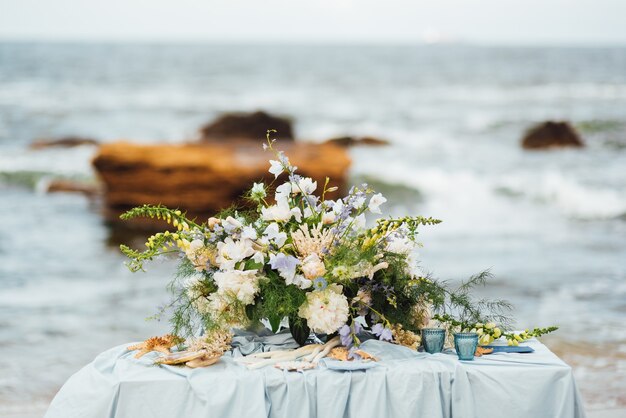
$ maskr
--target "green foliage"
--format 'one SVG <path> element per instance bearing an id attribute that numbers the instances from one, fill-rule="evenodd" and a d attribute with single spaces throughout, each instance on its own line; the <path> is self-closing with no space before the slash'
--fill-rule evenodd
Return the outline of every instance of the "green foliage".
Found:
<path id="1" fill-rule="evenodd" d="M 150 261 L 160 255 L 178 251 L 174 250 L 168 250 L 166 245 L 171 244 L 180 238 L 178 234 L 167 231 L 153 235 L 147 239 L 146 245 L 147 249 L 143 251 L 134 250 L 125 245 L 120 245 L 120 251 L 130 259 L 126 264 L 132 272 L 145 271 L 143 266 L 145 261 Z M 141 217 L 163 220 L 170 223 L 180 231 L 187 231 L 191 227 L 200 228 L 197 224 L 186 218 L 185 214 L 178 209 L 174 210 L 165 207 L 161 205 L 142 205 L 142 206 L 134 208 L 120 215 L 120 219 L 125 220 Z"/>
<path id="2" fill-rule="evenodd" d="M 374 234 L 379 233 L 377 234 L 387 235 L 394 231 L 398 230 L 400 228 L 405 228 L 409 230 L 408 238 L 414 239 L 418 232 L 418 227 L 421 225 L 435 225 L 440 223 L 443 221 L 430 217 L 415 216 L 415 217 L 392 218 L 388 219 L 378 219 L 376 227 L 371 230 Z"/>
<path id="3" fill-rule="evenodd" d="M 149 248 L 144 251 L 137 251 L 125 245 L 120 245 L 120 249 L 123 254 L 129 258 L 129 260 L 126 264 L 131 272 L 145 271 L 143 267 L 144 262 L 153 260 L 155 257 L 172 252 L 163 247 L 172 240 L 172 235 L 158 234 L 150 238 L 152 239 L 145 244 Z"/>
<path id="4" fill-rule="evenodd" d="M 453 312 L 462 323 L 466 323 L 487 322 L 492 321 L 497 322 L 504 326 L 508 325 L 511 319 L 506 315 L 512 308 L 511 304 L 504 300 L 493 300 L 483 299 L 475 301 L 472 296 L 472 291 L 479 286 L 485 286 L 492 275 L 489 271 L 484 271 L 471 277 L 460 285 L 456 290 L 448 290 L 449 301 L 446 307 L 449 312 Z"/>
<path id="5" fill-rule="evenodd" d="M 487 336 L 486 341 L 480 344 L 486 344 L 498 338 L 503 337 L 508 341 L 510 345 L 516 345 L 520 342 L 534 337 L 538 337 L 558 330 L 558 327 L 554 326 L 543 328 L 534 328 L 532 331 L 527 329 L 519 333 L 502 331 L 499 327 L 497 327 L 495 322 L 490 323 L 480 322 L 471 322 L 461 321 L 448 314 L 437 314 L 432 318 L 444 324 L 448 328 L 462 332 L 477 332 L 483 338 Z"/>
<path id="6" fill-rule="evenodd" d="M 268 318 L 273 328 L 277 329 L 278 325 L 283 318 L 291 316 L 296 316 L 300 307 L 306 299 L 306 295 L 304 291 L 293 285 L 287 285 L 284 279 L 277 275 L 275 271 L 266 268 L 267 279 L 260 282 L 260 294 L 255 301 L 255 304 L 248 307 L 247 312 L 248 318 L 253 322 Z"/>

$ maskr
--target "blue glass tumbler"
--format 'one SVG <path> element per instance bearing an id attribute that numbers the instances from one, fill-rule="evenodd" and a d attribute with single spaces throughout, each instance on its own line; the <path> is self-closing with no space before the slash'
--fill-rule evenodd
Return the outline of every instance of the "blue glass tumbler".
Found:
<path id="1" fill-rule="evenodd" d="M 439 353 L 442 351 L 444 344 L 446 332 L 445 329 L 439 328 L 424 328 L 421 330 L 422 342 L 425 351 L 431 354 Z"/>
<path id="2" fill-rule="evenodd" d="M 473 360 L 475 352 L 477 348 L 478 342 L 478 333 L 454 333 L 454 341 L 455 347 L 459 360 Z"/>

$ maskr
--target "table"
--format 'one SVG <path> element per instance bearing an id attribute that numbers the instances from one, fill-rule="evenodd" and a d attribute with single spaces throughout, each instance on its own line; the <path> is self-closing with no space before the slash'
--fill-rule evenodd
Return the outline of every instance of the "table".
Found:
<path id="1" fill-rule="evenodd" d="M 248 370 L 229 356 L 224 356 L 215 366 L 199 369 L 152 365 L 157 353 L 150 353 L 138 360 L 123 346 L 113 348 L 103 353 L 68 380 L 53 400 L 46 414 L 45 418 L 140 418 L 209 417 L 248 418 L 275 417 L 296 418 L 383 417 L 396 418 L 419 417 L 436 418 L 440 417 L 577 418 L 586 416 L 570 367 L 537 340 L 528 341 L 536 352 L 528 354 L 497 353 L 461 363 L 453 352 L 432 355 L 371 339 L 362 344 L 362 348 L 381 359 L 378 366 L 367 370 L 351 371 L 335 371 L 323 367 L 303 372 L 288 372 L 269 367 L 257 370 Z"/>

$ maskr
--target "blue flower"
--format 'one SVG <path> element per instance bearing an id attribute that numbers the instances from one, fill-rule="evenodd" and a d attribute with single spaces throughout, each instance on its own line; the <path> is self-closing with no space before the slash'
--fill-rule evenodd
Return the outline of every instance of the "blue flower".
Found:
<path id="1" fill-rule="evenodd" d="M 298 259 L 290 255 L 286 255 L 283 253 L 279 253 L 275 255 L 271 253 L 269 263 L 272 269 L 278 270 L 280 275 L 288 281 L 290 284 L 295 275 L 296 267 L 300 263 Z"/>
<path id="2" fill-rule="evenodd" d="M 351 327 L 347 325 L 343 325 L 343 326 L 344 327 L 340 328 L 339 333 L 342 345 L 346 347 L 351 347 L 353 343 L 353 339 L 351 333 Z"/>
<path id="3" fill-rule="evenodd" d="M 313 280 L 313 286 L 315 290 L 325 290 L 328 284 L 326 280 L 322 277 L 319 277 Z"/>
<path id="4" fill-rule="evenodd" d="M 389 328 L 384 327 L 382 324 L 378 323 L 372 327 L 372 333 L 379 337 L 379 340 L 387 341 L 391 341 L 393 337 L 392 332 Z"/>
<path id="5" fill-rule="evenodd" d="M 339 335 L 343 346 L 348 348 L 353 347 L 355 341 L 353 336 L 359 334 L 362 330 L 362 326 L 357 322 L 353 320 L 351 325 L 344 324 L 339 330 Z"/>

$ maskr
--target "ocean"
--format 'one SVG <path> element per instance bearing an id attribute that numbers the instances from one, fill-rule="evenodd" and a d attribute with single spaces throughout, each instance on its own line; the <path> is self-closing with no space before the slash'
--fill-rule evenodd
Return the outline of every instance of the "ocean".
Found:
<path id="1" fill-rule="evenodd" d="M 198 127 L 224 112 L 262 110 L 292 116 L 299 140 L 321 141 L 342 135 L 366 135 L 390 140 L 388 148 L 352 148 L 351 182 L 367 181 L 389 197 L 387 208 L 393 214 L 420 214 L 443 219 L 443 224 L 422 229 L 420 259 L 423 269 L 453 282 L 490 268 L 495 278 L 479 295 L 505 298 L 514 303 L 517 328 L 557 324 L 561 330 L 543 340 L 572 366 L 589 410 L 626 406 L 626 204 L 626 48 L 527 47 L 493 47 L 466 45 L 381 46 L 32 43 L 0 43 L 0 354 L 0 416 L 39 416 L 62 383 L 99 353 L 112 346 L 166 332 L 169 324 L 144 320 L 168 299 L 165 286 L 173 267 L 166 261 L 154 264 L 148 274 L 131 275 L 123 265 L 118 236 L 103 220 L 98 206 L 75 194 L 43 194 L 43 187 L 52 177 L 94 181 L 90 161 L 96 148 L 29 150 L 28 146 L 35 138 L 79 135 L 106 141 L 125 139 L 141 142 L 181 142 L 196 137 Z M 585 140 L 586 148 L 532 152 L 522 150 L 519 141 L 524 131 L 532 124 L 551 119 L 571 121 Z"/>

